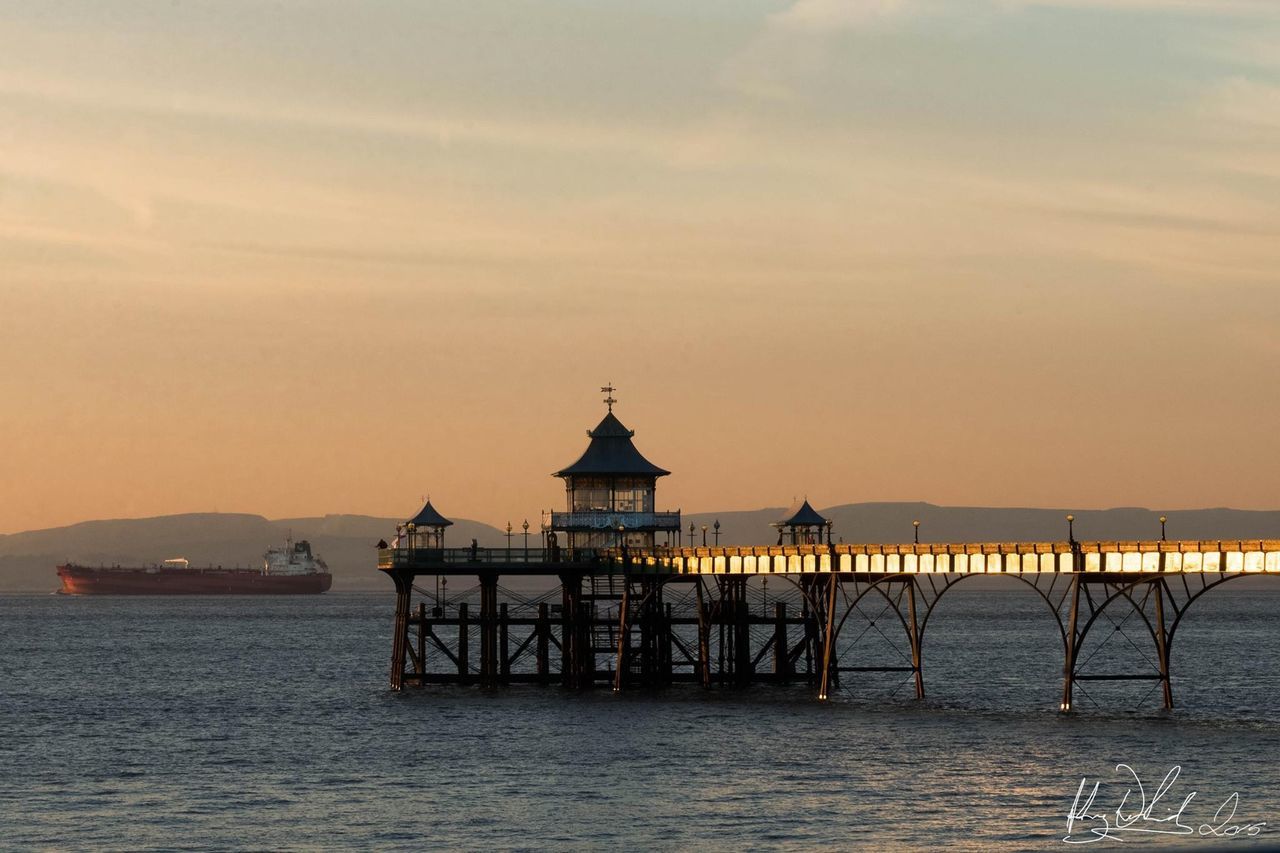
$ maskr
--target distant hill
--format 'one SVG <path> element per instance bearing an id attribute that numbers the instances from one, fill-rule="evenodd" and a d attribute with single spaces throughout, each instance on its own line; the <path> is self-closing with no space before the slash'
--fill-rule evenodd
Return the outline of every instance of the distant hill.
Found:
<path id="1" fill-rule="evenodd" d="M 841 504 L 817 510 L 833 522 L 833 536 L 846 542 L 880 543 L 911 542 L 913 534 L 912 520 L 921 520 L 920 542 L 1013 541 L 1047 541 L 1067 539 L 1067 513 L 1075 515 L 1075 535 L 1078 540 L 1157 540 L 1160 534 L 1159 515 L 1166 515 L 1168 539 L 1280 538 L 1280 511 L 1249 511 L 1230 509 L 1156 510 L 1130 507 L 1096 510 L 1029 508 L 948 507 L 919 502 Z M 785 507 L 742 512 L 688 514 L 684 520 L 686 537 L 689 523 L 695 524 L 697 543 L 701 544 L 701 525 L 708 524 L 708 544 L 713 540 L 711 525 L 718 519 L 721 524 L 721 544 L 763 545 L 777 543 L 777 533 L 769 525 L 784 515 Z"/>
<path id="2" fill-rule="evenodd" d="M 334 573 L 334 590 L 388 590 L 388 582 L 376 572 L 374 546 L 379 538 L 391 539 L 397 520 L 356 515 L 271 520 L 249 514 L 203 513 L 136 519 L 89 521 L 65 527 L 0 536 L 0 592 L 46 592 L 58 588 L 54 567 L 67 560 L 94 565 L 145 565 L 181 555 L 197 565 L 259 565 L 265 549 L 289 536 L 309 540 Z M 943 507 L 925 503 L 858 503 L 818 509 L 834 521 L 833 536 L 846 542 L 886 543 L 911 541 L 913 519 L 921 520 L 921 542 L 1010 541 L 1065 540 L 1067 509 Z M 1280 538 L 1280 511 L 1246 511 L 1230 509 L 1160 510 L 1117 508 L 1073 511 L 1078 539 L 1158 539 L 1160 513 L 1168 515 L 1168 538 L 1203 539 Z M 708 525 L 707 543 L 714 541 L 711 524 L 721 521 L 721 545 L 764 545 L 776 542 L 776 533 L 769 525 L 783 514 L 783 507 L 751 511 L 686 514 L 684 524 L 694 523 L 699 544 L 702 524 Z M 474 537 L 482 547 L 500 547 L 507 542 L 503 530 L 478 522 L 459 518 L 448 531 L 446 543 L 465 547 Z"/>
<path id="3" fill-rule="evenodd" d="M 307 539 L 334 573 L 334 590 L 388 589 L 388 581 L 377 573 L 374 546 L 380 538 L 391 540 L 398 520 L 352 515 L 329 515 L 324 517 L 271 520 L 253 514 L 201 513 L 138 519 L 90 521 L 63 527 L 0 536 L 0 592 L 35 592 L 55 590 L 59 584 L 53 569 L 58 564 L 71 561 L 92 565 L 146 565 L 174 557 L 185 557 L 195 565 L 261 565 L 263 552 L 273 544 L 282 544 L 290 532 L 295 539 Z M 505 534 L 492 526 L 458 518 L 448 530 L 446 542 L 464 546 L 474 537 L 483 546 L 496 547 L 506 543 Z"/>

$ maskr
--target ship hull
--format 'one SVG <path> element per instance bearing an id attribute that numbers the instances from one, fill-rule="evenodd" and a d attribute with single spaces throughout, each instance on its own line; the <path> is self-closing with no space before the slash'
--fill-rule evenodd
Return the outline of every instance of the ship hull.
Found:
<path id="1" fill-rule="evenodd" d="M 318 594 L 328 591 L 333 581 L 330 573 L 314 573 L 294 575 L 270 575 L 255 570 L 217 569 L 110 569 L 63 565 L 56 568 L 62 583 L 62 593 L 76 595 L 283 595 Z"/>

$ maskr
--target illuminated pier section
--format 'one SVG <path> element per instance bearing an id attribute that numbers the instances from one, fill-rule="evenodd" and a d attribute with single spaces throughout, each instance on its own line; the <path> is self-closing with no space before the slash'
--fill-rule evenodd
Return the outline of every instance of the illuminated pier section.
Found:
<path id="1" fill-rule="evenodd" d="M 922 700 L 927 629 L 938 603 L 950 589 L 975 577 L 1008 577 L 1035 592 L 1058 630 L 1064 663 L 1060 711 L 1076 710 L 1075 696 L 1090 682 L 1131 682 L 1172 709 L 1171 651 L 1183 618 L 1199 597 L 1231 580 L 1280 575 L 1280 540 L 1010 542 L 945 544 L 831 544 L 832 525 L 812 510 L 791 513 L 775 524 L 787 544 L 765 547 L 679 547 L 680 513 L 654 511 L 654 484 L 668 473 L 640 456 L 627 429 L 613 416 L 611 393 L 609 414 L 590 434 L 591 444 L 578 462 L 554 475 L 566 479 L 567 511 L 545 513 L 541 540 L 531 549 L 527 532 L 508 548 L 445 548 L 445 530 L 452 523 L 429 505 L 402 526 L 393 547 L 379 549 L 378 566 L 397 589 L 390 686 L 544 684 L 570 688 L 655 689 L 683 682 L 709 687 L 804 683 L 822 700 L 875 678 L 900 679 Z M 500 586 L 500 578 L 542 576 L 553 589 L 542 596 L 524 597 Z"/>
<path id="2" fill-rule="evenodd" d="M 677 549 L 670 553 L 638 555 L 628 562 L 628 571 L 685 574 L 787 574 L 832 573 L 877 575 L 907 573 L 940 574 L 992 574 L 1081 573 L 1117 576 L 1174 573 L 1280 573 L 1280 540 L 1231 540 L 1219 541 L 1080 542 L 1073 547 L 1069 542 L 856 545 Z M 613 553 L 611 561 L 619 564 L 621 556 Z"/>

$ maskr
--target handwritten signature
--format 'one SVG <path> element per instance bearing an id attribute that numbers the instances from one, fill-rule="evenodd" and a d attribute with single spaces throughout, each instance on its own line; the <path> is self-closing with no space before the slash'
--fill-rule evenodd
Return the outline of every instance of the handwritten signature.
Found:
<path id="1" fill-rule="evenodd" d="M 1118 783 L 1127 786 L 1114 812 L 1095 805 L 1102 782 L 1095 780 L 1090 788 L 1088 777 L 1082 778 L 1074 800 L 1067 816 L 1067 834 L 1062 841 L 1080 845 L 1110 838 L 1123 840 L 1126 835 L 1194 835 L 1219 838 L 1254 837 L 1262 832 L 1267 822 L 1237 823 L 1235 817 L 1239 804 L 1239 792 L 1232 792 L 1215 811 L 1210 821 L 1197 824 L 1187 813 L 1198 792 L 1192 791 L 1179 801 L 1171 790 L 1181 774 L 1181 766 L 1172 767 L 1150 797 L 1138 774 L 1130 765 L 1121 763 L 1114 769 L 1124 777 Z"/>

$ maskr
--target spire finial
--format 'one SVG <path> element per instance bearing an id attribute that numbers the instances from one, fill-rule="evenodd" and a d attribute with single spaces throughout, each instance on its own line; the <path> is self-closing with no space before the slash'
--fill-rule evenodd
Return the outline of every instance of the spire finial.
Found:
<path id="1" fill-rule="evenodd" d="M 603 393 L 607 395 L 603 402 L 605 402 L 608 407 L 608 411 L 612 413 L 612 405 L 618 401 L 613 396 L 613 392 L 618 390 L 610 383 L 600 389 L 602 394 Z"/>

